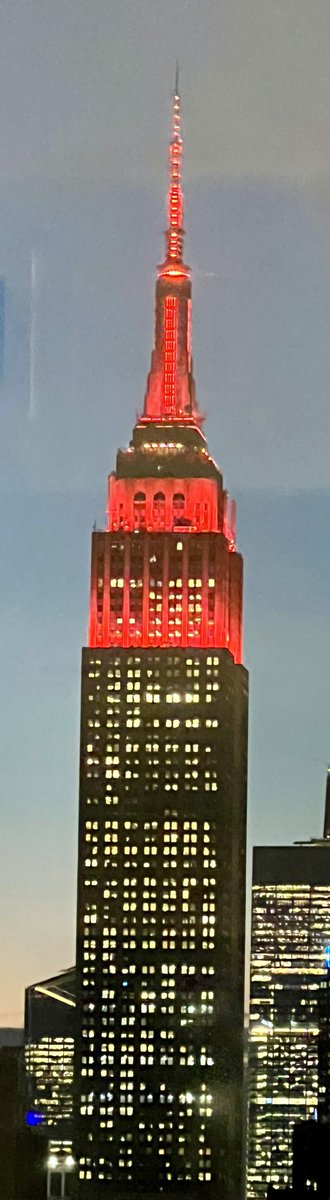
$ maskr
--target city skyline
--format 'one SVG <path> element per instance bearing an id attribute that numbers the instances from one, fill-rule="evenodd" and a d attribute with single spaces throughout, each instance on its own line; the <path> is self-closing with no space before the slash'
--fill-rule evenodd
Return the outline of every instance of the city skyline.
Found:
<path id="1" fill-rule="evenodd" d="M 118 281 L 119 263 L 133 264 L 129 298 L 121 280 L 119 310 L 96 303 L 91 330 L 87 289 L 90 274 L 99 255 L 92 238 L 87 245 L 83 286 L 86 290 L 85 308 L 79 308 L 80 332 L 76 348 L 65 343 L 54 305 L 62 295 L 67 317 L 77 312 L 67 291 L 71 272 L 54 270 L 58 243 L 67 248 L 73 221 L 69 203 L 55 214 L 53 240 L 43 222 L 43 244 L 35 250 L 44 315 L 39 335 L 39 402 L 29 426 L 23 416 L 23 351 L 18 357 L 22 377 L 13 381 L 13 341 L 7 341 L 7 369 L 2 410 L 7 446 L 3 478 L 11 488 L 3 533 L 7 556 L 9 605 L 4 610 L 4 661 L 7 677 L 5 717 L 7 722 L 9 689 L 16 680 L 16 696 L 11 709 L 10 740 L 4 742 L 5 801 L 8 805 L 8 856 L 4 868 L 4 894 L 11 896 L 8 917 L 8 967 L 14 986 L 1 1003 L 2 1022 L 8 1024 L 9 1005 L 16 1020 L 23 984 L 73 962 L 74 891 L 71 882 L 75 849 L 75 764 L 78 730 L 73 714 L 78 696 L 79 651 L 85 619 L 83 600 L 88 572 L 87 528 L 104 507 L 95 469 L 100 452 L 107 467 L 118 443 L 123 445 L 132 407 L 141 405 L 152 305 L 150 289 L 146 286 L 140 317 L 136 300 L 158 245 L 156 189 L 152 180 L 148 189 L 126 185 L 123 210 L 113 194 L 107 217 L 102 203 L 103 238 L 109 225 L 111 249 L 110 266 Z M 255 183 L 199 182 L 197 153 L 189 189 L 189 239 L 203 265 L 195 283 L 194 352 L 198 362 L 199 393 L 208 409 L 207 433 L 239 506 L 239 539 L 247 558 L 246 620 L 249 667 L 253 667 L 252 767 L 251 798 L 255 813 L 253 841 L 265 841 L 265 825 L 269 825 L 269 840 L 286 840 L 321 832 L 325 766 L 328 756 L 326 712 L 328 694 L 326 608 L 326 532 L 329 501 L 321 447 L 310 439 L 305 405 L 314 380 L 310 375 L 299 426 L 299 454 L 287 450 L 279 491 L 264 493 L 267 470 L 273 487 L 284 441 L 288 447 L 298 409 L 279 407 L 284 439 L 276 443 L 275 409 L 266 408 L 274 445 L 268 449 L 260 404 L 267 379 L 267 321 L 260 310 L 270 288 L 276 301 L 271 314 L 295 393 L 303 380 L 289 355 L 291 341 L 279 313 L 285 299 L 289 330 L 296 329 L 297 348 L 305 342 L 310 328 L 317 396 L 325 395 L 328 367 L 325 351 L 329 297 L 328 265 L 320 262 L 328 244 L 327 219 L 309 200 Z M 93 373 L 84 358 L 74 367 L 74 355 L 82 351 L 82 342 L 107 315 L 111 349 L 98 341 L 97 354 L 105 349 L 105 372 L 120 361 L 125 307 L 138 344 L 133 339 L 134 381 L 140 380 L 140 394 L 133 393 L 128 365 L 118 377 L 122 415 L 103 375 L 100 380 L 100 410 L 95 392 L 91 413 L 86 406 Z M 66 397 L 65 374 L 51 384 L 43 340 L 47 328 L 48 345 L 54 335 L 54 353 L 64 351 L 63 368 L 71 367 L 69 404 Z M 287 293 L 283 255 L 278 268 L 259 252 L 272 241 L 280 249 L 285 227 L 295 280 Z M 221 405 L 208 377 L 207 358 L 215 329 L 223 329 L 219 369 Z M 248 334 L 264 369 L 257 380 L 242 349 L 250 285 L 255 298 Z M 31 224 L 41 218 L 28 196 L 23 243 L 29 241 Z M 246 404 L 240 375 L 247 369 L 250 396 L 257 382 L 258 406 Z M 82 248 L 91 217 L 85 211 L 85 224 L 79 225 L 71 265 Z M 22 226 L 18 202 L 14 216 L 2 211 L 7 230 Z M 192 84 L 184 121 L 192 144 Z M 245 442 L 248 434 L 246 407 L 252 432 L 245 453 L 236 431 L 241 419 Z M 283 377 L 272 354 L 272 396 Z M 43 910 L 51 927 L 46 949 L 42 946 Z M 208 214 L 212 243 L 203 231 L 199 209 Z M 305 462 L 313 495 L 301 494 Z M 238 341 L 226 343 L 233 310 Z M 311 272 L 315 312 L 299 293 L 307 295 Z M 216 279 L 204 278 L 203 269 L 212 271 L 211 251 L 215 253 Z M 92 434 L 92 464 L 87 475 L 86 447 Z M 111 290 L 111 271 L 101 285 L 101 298 Z M 162 196 L 162 157 L 157 158 L 158 190 Z M 133 232 L 136 212 L 141 240 L 137 252 Z M 14 453 L 12 436 L 19 422 L 23 426 Z M 115 221 L 120 246 L 116 255 L 111 227 Z M 294 809 L 287 819 L 285 839 L 282 830 L 291 795 Z M 215 293 L 219 296 L 213 328 L 210 315 Z M 7 265 L 12 278 L 13 250 L 7 245 Z M 19 929 L 24 895 L 27 926 Z M 47 815 L 42 829 L 38 828 L 39 805 Z M 16 752 L 17 734 L 23 751 L 21 769 Z M 15 315 L 15 337 L 23 310 L 18 305 Z M 319 404 L 316 429 L 325 429 Z M 265 659 L 272 675 L 272 688 L 265 678 Z M 251 233 L 258 268 L 248 248 Z M 22 892 L 14 878 L 16 865 L 22 881 Z M 141 235 L 146 213 L 149 239 Z M 323 491 L 317 494 L 318 462 Z M 168 74 L 162 104 L 165 120 Z M 31 259 L 26 255 L 26 276 L 30 278 Z M 69 771 L 61 772 L 62 749 Z M 324 366 L 319 379 L 317 365 L 319 353 Z M 17 590 L 17 578 L 23 576 L 24 588 Z M 214 235 L 222 229 L 221 249 Z M 77 394 L 72 398 L 72 378 L 76 380 Z M 64 523 L 67 541 L 60 549 Z M 240 370 L 232 368 L 235 352 Z M 261 339 L 256 341 L 258 317 Z M 254 479 L 260 491 L 250 490 Z"/>

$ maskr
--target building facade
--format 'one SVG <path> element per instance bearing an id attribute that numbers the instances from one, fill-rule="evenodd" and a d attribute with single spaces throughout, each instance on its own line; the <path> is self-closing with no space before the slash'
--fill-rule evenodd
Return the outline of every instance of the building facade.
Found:
<path id="1" fill-rule="evenodd" d="M 242 560 L 235 547 L 234 510 L 224 490 L 221 474 L 208 450 L 197 406 L 191 358 L 191 279 L 183 258 L 183 205 L 180 181 L 180 101 L 176 90 L 173 111 L 166 253 L 157 275 L 155 339 L 143 413 L 136 423 L 128 450 L 118 452 L 115 472 L 109 477 L 107 529 L 93 534 L 89 645 L 83 652 L 82 679 L 77 964 L 76 1150 L 79 1163 L 79 1197 L 167 1194 L 239 1199 L 241 1190 L 247 723 L 247 675 L 241 661 L 242 597 Z"/>
<path id="2" fill-rule="evenodd" d="M 255 848 L 253 858 L 250 1015 L 249 1124 L 248 1143 L 248 1196 L 265 1198 L 268 1183 L 281 1188 L 291 1185 L 292 1137 L 295 1123 L 317 1118 L 318 1098 L 318 1069 L 320 1008 L 320 985 L 325 977 L 325 952 L 330 943 L 330 839 L 305 844 Z"/>
<path id="3" fill-rule="evenodd" d="M 25 994 L 25 1074 L 26 1126 L 44 1142 L 44 1164 L 45 1194 L 66 1196 L 71 1194 L 75 1167 L 72 1152 L 73 1082 L 74 1041 L 75 1031 L 75 971 L 73 968 L 29 986 Z"/>
<path id="4" fill-rule="evenodd" d="M 319 1083 L 318 1106 L 318 1118 L 319 1122 L 330 1125 L 330 945 L 326 947 L 326 970 L 324 976 L 321 980 L 319 995 L 319 1007 L 318 1011 L 319 1017 L 318 1058 Z"/>

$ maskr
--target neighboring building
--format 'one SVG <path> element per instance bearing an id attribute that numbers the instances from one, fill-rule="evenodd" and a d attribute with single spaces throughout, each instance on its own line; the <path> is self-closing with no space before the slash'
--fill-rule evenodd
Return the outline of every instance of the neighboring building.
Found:
<path id="1" fill-rule="evenodd" d="M 318 1051 L 320 982 L 324 977 L 326 948 L 330 943 L 330 839 L 291 846 L 259 847 L 254 849 L 253 867 L 251 958 L 249 1118 L 248 1153 L 248 1196 L 265 1198 L 268 1183 L 282 1188 L 291 1184 L 292 1136 L 295 1123 L 316 1117 L 318 1101 Z"/>
<path id="2" fill-rule="evenodd" d="M 24 1040 L 24 1030 L 20 1027 L 0 1027 L 0 1047 L 1 1051 L 7 1048 L 11 1050 L 17 1049 L 18 1053 L 18 1059 L 19 1057 L 19 1053 L 23 1054 Z"/>
<path id="3" fill-rule="evenodd" d="M 295 1125 L 293 1132 L 292 1196 L 297 1200 L 305 1200 L 309 1197 L 313 1200 L 330 1200 L 330 1177 L 329 1164 L 330 1142 L 330 1131 L 328 1126 L 317 1121 L 311 1120 L 301 1122 Z"/>
<path id="4" fill-rule="evenodd" d="M 330 1148 L 329 1127 L 313 1119 L 301 1121 L 294 1125 L 292 1136 L 292 1187 L 276 1187 L 270 1182 L 267 1191 L 267 1200 L 330 1200 L 329 1152 Z"/>
<path id="5" fill-rule="evenodd" d="M 247 674 L 241 663 L 242 561 L 234 546 L 233 512 L 223 488 L 222 475 L 208 451 L 196 403 L 190 343 L 191 307 L 190 273 L 182 258 L 183 218 L 180 179 L 180 101 L 176 92 L 170 159 L 169 217 L 165 261 L 157 272 L 155 340 L 143 414 L 137 421 L 129 448 L 118 453 L 116 472 L 109 477 L 108 530 L 93 535 L 89 648 L 83 651 L 78 902 L 77 977 L 76 1146 L 80 1162 L 79 1200 L 109 1195 L 188 1196 L 240 1200 L 242 1193 L 242 1096 L 247 726 Z"/>
<path id="6" fill-rule="evenodd" d="M 287 1186 L 279 1188 L 270 1183 L 267 1192 L 267 1200 L 308 1200 L 316 1197 L 320 1200 L 330 1200 L 330 1175 L 329 1166 L 330 1144 L 330 945 L 327 945 L 324 954 L 326 970 L 321 974 L 317 1000 L 318 1028 L 317 1047 L 318 1053 L 317 1108 L 312 1119 L 300 1120 L 293 1126 L 292 1139 L 292 1189 Z"/>
<path id="7" fill-rule="evenodd" d="M 47 1195 L 57 1195 L 57 1178 L 61 1175 L 62 1196 L 68 1195 L 71 1188 L 71 1177 L 73 1168 L 72 1143 L 73 1074 L 75 1004 L 75 969 L 61 972 L 58 976 L 35 983 L 26 989 L 25 1004 L 26 1123 L 28 1128 L 35 1131 L 44 1142 L 44 1160 L 50 1176 Z"/>
<path id="8" fill-rule="evenodd" d="M 24 1034 L 23 1029 L 0 1029 L 0 1200 L 43 1200 L 46 1196 L 46 1173 L 44 1155 L 40 1150 L 40 1143 L 25 1126 L 25 1109 Z"/>
<path id="9" fill-rule="evenodd" d="M 319 1089 L 318 1094 L 318 1118 L 320 1122 L 329 1125 L 329 1144 L 330 1142 L 330 944 L 326 949 L 326 960 L 327 970 L 320 983 L 318 1017 L 319 1015 L 318 1064 Z"/>
<path id="10" fill-rule="evenodd" d="M 17 1142 L 19 1130 L 23 1127 L 24 1097 L 24 1047 L 23 1029 L 0 1029 L 0 1195 L 8 1200 L 15 1200 L 16 1192 Z"/>

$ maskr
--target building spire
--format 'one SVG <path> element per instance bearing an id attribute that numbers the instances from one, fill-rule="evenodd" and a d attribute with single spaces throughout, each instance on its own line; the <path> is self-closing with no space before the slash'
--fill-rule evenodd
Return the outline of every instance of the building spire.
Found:
<path id="1" fill-rule="evenodd" d="M 179 92 L 179 70 L 178 63 L 176 63 L 175 84 L 172 112 L 172 134 L 169 151 L 169 180 L 168 203 L 168 228 L 166 234 L 166 263 L 182 262 L 183 237 L 184 233 L 183 226 L 183 195 L 181 187 L 181 165 L 182 149 L 181 126 L 181 100 Z"/>
<path id="2" fill-rule="evenodd" d="M 144 405 L 144 419 L 153 420 L 188 422 L 200 422 L 196 401 L 191 348 L 191 283 L 189 267 L 183 262 L 183 198 L 180 173 L 182 150 L 181 125 L 181 106 L 179 88 L 178 66 L 176 66 L 174 91 L 172 107 L 172 132 L 169 153 L 168 225 L 166 233 L 165 258 L 157 270 L 155 316 L 155 339 Z"/>

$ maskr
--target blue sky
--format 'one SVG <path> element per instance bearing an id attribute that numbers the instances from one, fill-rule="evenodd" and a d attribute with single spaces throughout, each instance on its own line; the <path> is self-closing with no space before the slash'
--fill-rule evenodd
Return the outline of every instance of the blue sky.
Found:
<path id="1" fill-rule="evenodd" d="M 329 714 L 330 318 L 330 89 L 327 53 L 330 31 L 329 3 L 215 1 L 94 2 L 3 4 L 0 73 L 0 100 L 5 117 L 0 136 L 0 274 L 6 282 L 5 373 L 0 385 L 1 461 L 1 731 L 2 825 L 1 918 L 3 952 L 0 1021 L 21 1022 L 24 985 L 73 962 L 78 779 L 80 654 L 87 627 L 90 533 L 94 520 L 103 521 L 107 473 L 113 467 L 116 447 L 127 443 L 136 412 L 142 405 L 152 343 L 155 264 L 161 260 L 173 63 L 180 56 L 186 150 L 184 160 L 186 256 L 193 269 L 193 348 L 198 395 L 210 446 L 238 503 L 239 546 L 245 559 L 245 645 L 251 685 L 249 842 L 303 839 L 320 833 L 329 745 Z"/>

